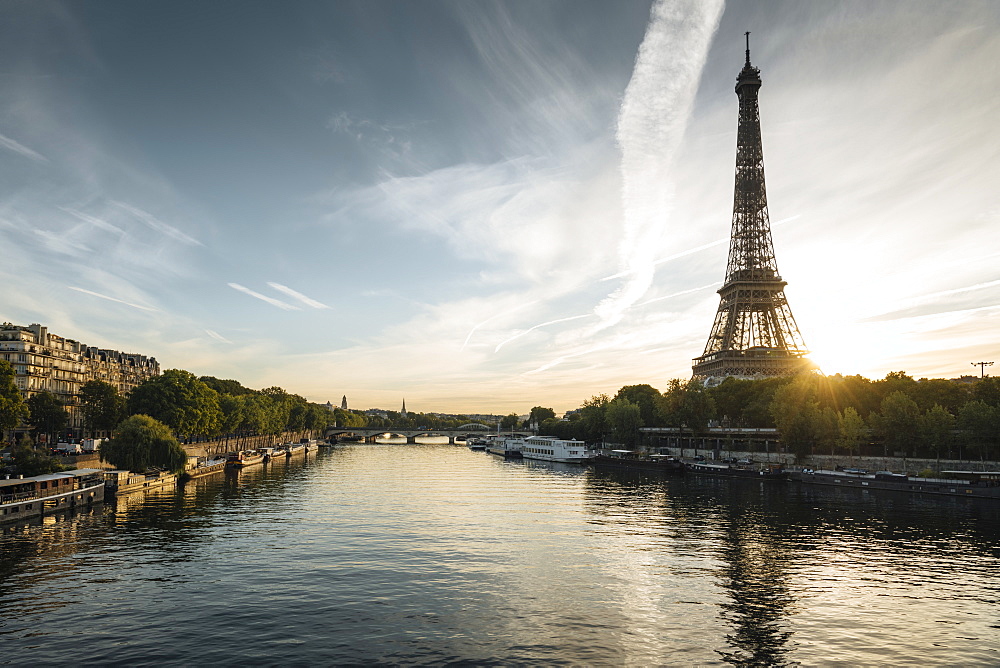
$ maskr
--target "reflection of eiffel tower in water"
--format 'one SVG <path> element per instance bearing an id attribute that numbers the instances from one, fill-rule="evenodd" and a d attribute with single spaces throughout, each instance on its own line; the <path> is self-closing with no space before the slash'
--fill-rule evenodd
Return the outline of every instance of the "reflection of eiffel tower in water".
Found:
<path id="1" fill-rule="evenodd" d="M 808 353 L 784 294 L 785 284 L 777 270 L 767 208 L 758 104 L 757 98 L 761 82 L 758 69 L 750 64 L 748 31 L 745 67 L 739 73 L 735 90 L 739 98 L 739 114 L 734 205 L 730 246 L 725 283 L 719 291 L 721 301 L 703 355 L 694 359 L 693 378 L 715 384 L 727 377 L 752 378 L 790 375 L 813 366 L 805 357 Z"/>

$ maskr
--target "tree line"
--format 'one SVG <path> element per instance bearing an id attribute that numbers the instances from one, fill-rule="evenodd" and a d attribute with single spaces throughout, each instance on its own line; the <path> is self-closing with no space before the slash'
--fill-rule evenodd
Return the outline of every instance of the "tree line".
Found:
<path id="1" fill-rule="evenodd" d="M 915 379 L 903 372 L 891 372 L 884 379 L 872 380 L 859 376 L 805 374 L 797 376 L 749 380 L 730 378 L 711 388 L 695 381 L 671 380 L 663 393 L 648 384 L 623 386 L 613 398 L 603 394 L 592 397 L 561 421 L 552 417 L 541 421 L 539 433 L 594 442 L 611 440 L 631 448 L 641 442 L 641 427 L 672 427 L 693 435 L 704 434 L 710 424 L 724 427 L 777 428 L 784 447 L 797 454 L 872 454 L 914 457 L 972 457 L 987 460 L 1000 459 L 1000 379 L 989 377 L 976 380 Z"/>
<path id="2" fill-rule="evenodd" d="M 171 369 L 148 379 L 123 397 L 112 384 L 97 380 L 88 381 L 80 388 L 79 401 L 84 431 L 89 435 L 114 432 L 114 438 L 101 445 L 101 457 L 118 467 L 139 470 L 152 466 L 173 470 L 183 467 L 186 455 L 179 443 L 221 438 L 231 439 L 234 449 L 239 449 L 252 437 L 318 431 L 334 423 L 336 417 L 327 408 L 277 387 L 255 390 L 242 386 L 239 382 L 206 376 L 199 377 L 181 369 Z M 34 442 L 43 433 L 49 443 L 66 428 L 70 416 L 54 394 L 42 391 L 24 400 L 16 387 L 13 370 L 6 361 L 0 361 L 0 430 L 14 429 L 23 422 L 31 426 L 35 439 L 24 439 L 13 447 L 12 454 L 20 472 L 31 475 L 59 470 L 58 463 L 34 450 Z"/>

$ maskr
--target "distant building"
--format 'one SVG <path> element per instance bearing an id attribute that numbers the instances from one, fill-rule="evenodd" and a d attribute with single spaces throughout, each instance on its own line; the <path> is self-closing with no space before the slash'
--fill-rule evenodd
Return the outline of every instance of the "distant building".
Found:
<path id="1" fill-rule="evenodd" d="M 124 396 L 147 379 L 160 373 L 159 365 L 154 357 L 97 348 L 50 333 L 46 327 L 36 323 L 26 327 L 4 322 L 0 327 L 0 358 L 9 362 L 14 369 L 16 385 L 26 399 L 37 393 L 48 391 L 64 404 L 70 417 L 69 428 L 78 431 L 82 428 L 82 414 L 79 408 L 79 392 L 82 385 L 91 380 L 100 380 L 112 385 Z"/>
<path id="2" fill-rule="evenodd" d="M 342 399 L 341 406 L 342 410 L 348 410 L 348 403 L 346 395 L 344 395 Z"/>
<path id="3" fill-rule="evenodd" d="M 403 418 L 407 417 L 407 412 L 405 402 L 405 397 L 402 401 L 401 415 Z"/>

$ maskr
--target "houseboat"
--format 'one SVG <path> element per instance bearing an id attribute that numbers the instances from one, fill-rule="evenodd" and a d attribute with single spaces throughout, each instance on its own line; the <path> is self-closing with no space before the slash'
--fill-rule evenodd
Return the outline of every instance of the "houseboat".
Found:
<path id="1" fill-rule="evenodd" d="M 1000 472 L 947 471 L 941 472 L 941 478 L 928 478 L 912 477 L 905 474 L 880 471 L 873 473 L 857 469 L 836 471 L 803 469 L 804 470 L 790 472 L 790 478 L 801 483 L 865 489 L 873 489 L 912 492 L 924 494 L 1000 499 Z"/>
<path id="2" fill-rule="evenodd" d="M 230 454 L 227 460 L 227 468 L 234 469 L 241 469 L 262 464 L 265 460 L 265 453 L 255 450 L 245 450 Z"/>
<path id="3" fill-rule="evenodd" d="M 524 439 L 521 451 L 524 458 L 546 461 L 569 463 L 586 463 L 590 457 L 585 442 L 573 439 L 566 440 L 548 436 L 533 436 Z"/>
<path id="4" fill-rule="evenodd" d="M 649 454 L 644 452 L 622 449 L 615 449 L 611 451 L 593 455 L 590 462 L 597 468 L 610 468 L 674 474 L 682 474 L 685 468 L 683 463 L 672 456 L 660 454 Z"/>
<path id="5" fill-rule="evenodd" d="M 171 472 L 153 471 L 143 473 L 124 470 L 107 470 L 102 472 L 106 485 L 107 493 L 118 495 L 138 491 L 160 488 L 176 484 L 178 479 L 177 474 Z"/>
<path id="6" fill-rule="evenodd" d="M 101 469 L 76 469 L 68 471 L 31 477 L 0 480 L 0 523 L 19 521 L 41 516 L 53 512 L 81 507 L 89 507 L 104 500 L 105 484 Z"/>
<path id="7" fill-rule="evenodd" d="M 522 459 L 525 439 L 519 436 L 492 436 L 487 439 L 485 450 L 490 453 L 508 459 Z"/>
<path id="8" fill-rule="evenodd" d="M 788 472 L 779 464 L 755 464 L 749 461 L 741 462 L 716 462 L 697 461 L 684 464 L 686 471 L 701 474 L 719 476 L 781 481 L 788 479 Z"/>

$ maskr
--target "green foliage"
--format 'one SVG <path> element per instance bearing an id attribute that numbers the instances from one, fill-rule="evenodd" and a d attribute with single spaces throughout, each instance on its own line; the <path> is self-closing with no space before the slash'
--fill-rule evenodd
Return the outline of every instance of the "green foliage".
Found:
<path id="1" fill-rule="evenodd" d="M 822 416 L 823 412 L 816 397 L 817 384 L 812 376 L 803 375 L 796 378 L 791 382 L 778 388 L 774 395 L 771 406 L 771 412 L 783 443 L 798 456 L 809 454 L 820 436 Z"/>
<path id="2" fill-rule="evenodd" d="M 500 428 L 503 430 L 511 430 L 517 428 L 521 423 L 519 416 L 515 413 L 510 413 L 502 418 L 500 422 Z"/>
<path id="3" fill-rule="evenodd" d="M 13 367 L 5 360 L 0 360 L 0 435 L 5 430 L 15 428 L 30 416 L 29 409 L 16 385 Z"/>
<path id="4" fill-rule="evenodd" d="M 256 393 L 255 390 L 245 387 L 236 380 L 226 379 L 225 380 L 210 376 L 203 376 L 198 379 L 217 392 L 221 395 L 239 396 Z"/>
<path id="5" fill-rule="evenodd" d="M 150 378 L 132 391 L 127 400 L 127 412 L 131 415 L 148 415 L 170 427 L 176 433 L 182 435 L 214 435 L 220 432 L 223 416 L 220 406 L 218 393 L 188 371 L 171 369 L 158 376 Z"/>
<path id="6" fill-rule="evenodd" d="M 592 397 L 583 404 L 580 411 L 580 425 L 579 430 L 583 440 L 593 443 L 603 442 L 610 430 L 606 416 L 606 409 L 611 400 L 604 394 Z"/>
<path id="7" fill-rule="evenodd" d="M 973 388 L 972 398 L 993 407 L 1000 407 L 1000 379 L 993 377 L 987 377 L 978 381 Z"/>
<path id="8" fill-rule="evenodd" d="M 866 440 L 868 430 L 864 420 L 853 406 L 847 406 L 838 417 L 838 434 L 837 445 L 852 455 L 858 452 L 862 443 Z"/>
<path id="9" fill-rule="evenodd" d="M 981 458 L 985 458 L 989 452 L 995 452 L 1000 438 L 1000 410 L 980 400 L 974 400 L 964 404 L 957 417 L 957 422 L 965 443 L 979 454 Z"/>
<path id="10" fill-rule="evenodd" d="M 11 448 L 11 455 L 18 472 L 27 477 L 63 471 L 65 467 L 55 458 L 39 451 L 33 447 L 31 439 L 26 436 L 20 442 Z"/>
<path id="11" fill-rule="evenodd" d="M 715 414 L 715 404 L 712 396 L 702 383 L 693 380 L 683 381 L 676 379 L 672 379 L 660 402 L 660 420 L 664 425 L 680 428 L 687 428 L 696 433 L 704 431 Z"/>
<path id="12" fill-rule="evenodd" d="M 657 426 L 662 420 L 662 411 L 660 405 L 662 401 L 662 395 L 658 390 L 647 384 L 623 386 L 616 395 L 615 399 L 625 399 L 639 406 L 643 426 Z"/>
<path id="13" fill-rule="evenodd" d="M 952 438 L 951 433 L 955 425 L 955 417 L 941 405 L 935 404 L 920 417 L 919 430 L 923 443 L 938 457 L 946 447 L 950 445 Z"/>
<path id="14" fill-rule="evenodd" d="M 892 452 L 903 452 L 910 453 L 914 445 L 919 439 L 919 424 L 920 412 L 916 402 L 900 390 L 894 390 L 882 400 L 879 414 L 871 416 L 871 423 L 876 434 Z"/>
<path id="15" fill-rule="evenodd" d="M 109 431 L 114 429 L 123 416 L 126 402 L 113 385 L 97 380 L 90 380 L 82 386 L 80 392 L 80 404 L 83 416 L 84 427 L 91 433 L 97 430 Z"/>
<path id="16" fill-rule="evenodd" d="M 624 397 L 620 396 L 607 404 L 606 411 L 606 417 L 607 423 L 611 428 L 614 439 L 628 447 L 633 447 L 639 442 L 640 434 L 639 428 L 643 426 L 642 413 L 639 405 Z"/>
<path id="17" fill-rule="evenodd" d="M 43 391 L 29 397 L 27 402 L 30 413 L 28 420 L 36 432 L 52 435 L 61 431 L 68 423 L 69 417 L 62 404 L 53 394 L 47 391 Z"/>
<path id="18" fill-rule="evenodd" d="M 555 411 L 552 409 L 539 406 L 536 406 L 531 409 L 529 417 L 529 423 L 541 425 L 544 421 L 555 418 Z"/>
<path id="19" fill-rule="evenodd" d="M 114 438 L 101 444 L 99 451 L 101 459 L 120 469 L 141 472 L 151 468 L 175 471 L 182 469 L 186 461 L 186 453 L 173 436 L 169 427 L 149 416 L 138 414 L 125 419 L 119 426 Z"/>

